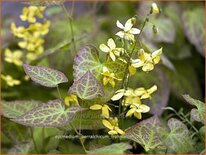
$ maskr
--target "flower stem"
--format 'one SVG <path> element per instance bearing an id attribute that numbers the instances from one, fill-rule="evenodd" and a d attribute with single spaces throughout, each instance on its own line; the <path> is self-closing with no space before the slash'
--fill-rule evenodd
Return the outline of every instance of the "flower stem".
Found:
<path id="1" fill-rule="evenodd" d="M 39 152 L 35 139 L 34 139 L 32 127 L 28 127 L 30 128 L 31 136 L 34 146 L 35 151 L 39 154 Z"/>
<path id="2" fill-rule="evenodd" d="M 72 14 L 73 16 L 74 5 L 74 1 L 72 1 L 72 6 L 71 13 L 69 14 L 64 4 L 63 3 L 61 4 L 62 8 L 64 11 L 69 22 L 71 34 L 72 39 L 71 40 L 73 44 L 73 49 L 76 54 L 76 46 L 74 36 L 73 23 Z"/>
<path id="3" fill-rule="evenodd" d="M 60 99 L 62 99 L 61 95 L 58 84 L 57 87 L 57 91 Z"/>

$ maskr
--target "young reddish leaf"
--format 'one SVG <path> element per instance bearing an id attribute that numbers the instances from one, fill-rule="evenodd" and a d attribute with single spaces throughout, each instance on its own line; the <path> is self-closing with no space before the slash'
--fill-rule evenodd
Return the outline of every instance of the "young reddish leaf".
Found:
<path id="1" fill-rule="evenodd" d="M 96 48 L 90 45 L 88 45 L 78 51 L 78 53 L 74 60 L 74 64 L 73 67 L 74 71 L 73 75 L 75 80 L 78 80 L 80 78 L 89 70 L 97 77 L 99 76 L 102 70 L 102 65 L 100 61 L 98 56 L 98 52 Z"/>
<path id="2" fill-rule="evenodd" d="M 58 99 L 57 100 L 53 100 L 48 102 L 49 103 L 42 104 L 39 106 L 35 108 L 16 118 L 12 119 L 11 120 L 20 124 L 29 126 L 42 127 L 57 127 L 62 126 L 66 124 L 70 121 L 71 121 L 76 112 L 77 112 L 84 109 L 83 108 L 76 106 L 65 109 L 65 108 L 62 104 L 62 100 Z"/>
<path id="3" fill-rule="evenodd" d="M 87 100 L 91 100 L 97 98 L 100 94 L 100 96 L 104 96 L 104 92 L 101 85 L 93 75 L 90 71 L 87 71 L 81 78 L 73 83 L 72 88 L 71 86 L 68 93 L 71 94 L 76 94 L 79 98 Z"/>
<path id="4" fill-rule="evenodd" d="M 68 80 L 66 76 L 61 72 L 57 70 L 46 67 L 34 66 L 29 65 L 25 64 L 23 66 L 26 73 L 33 81 L 47 87 L 57 87 L 58 84 L 68 82 Z"/>

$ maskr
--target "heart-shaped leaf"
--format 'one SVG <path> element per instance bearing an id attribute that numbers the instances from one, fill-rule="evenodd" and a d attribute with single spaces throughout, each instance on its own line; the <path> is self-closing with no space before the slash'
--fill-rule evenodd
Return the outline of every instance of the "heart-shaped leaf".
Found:
<path id="1" fill-rule="evenodd" d="M 42 104 L 39 106 L 25 113 L 25 114 L 13 119 L 10 119 L 13 121 L 23 125 L 41 127 L 57 127 L 62 126 L 66 124 L 70 121 L 71 121 L 73 117 L 77 111 L 83 110 L 83 108 L 76 106 L 65 109 L 65 108 L 62 104 L 62 100 L 58 99 L 57 100 L 53 100 L 48 102 L 49 103 Z"/>
<path id="2" fill-rule="evenodd" d="M 205 123 L 205 103 L 202 102 L 198 100 L 194 99 L 188 95 L 183 95 L 184 99 L 189 103 L 192 105 L 195 105 L 197 108 L 198 109 L 194 108 L 191 110 L 191 116 L 195 121 L 202 122 L 204 125 Z"/>
<path id="3" fill-rule="evenodd" d="M 72 86 L 69 90 L 69 94 L 75 94 L 80 98 L 86 100 L 91 100 L 97 98 L 99 96 L 104 96 L 104 92 L 101 85 L 93 75 L 90 71 L 87 71 L 79 80 L 75 81 L 74 82 Z"/>
<path id="4" fill-rule="evenodd" d="M 164 137 L 165 144 L 167 145 L 168 151 L 170 153 L 177 153 L 179 154 L 184 153 L 188 153 L 194 150 L 194 148 L 192 144 L 192 140 L 189 134 L 189 132 L 186 125 L 184 124 L 180 121 L 174 118 L 172 118 L 168 120 L 168 126 L 170 130 L 170 132 L 166 137 L 166 138 Z"/>
<path id="5" fill-rule="evenodd" d="M 143 146 L 146 151 L 148 151 L 152 149 L 159 148 L 164 148 L 163 144 L 162 143 L 157 131 L 160 127 L 160 123 L 159 119 L 155 116 L 152 117 L 148 119 L 144 120 L 128 129 L 126 132 L 126 136 L 127 138 L 132 140 L 138 143 Z"/>
<path id="6" fill-rule="evenodd" d="M 124 154 L 126 150 L 131 149 L 132 147 L 130 144 L 126 143 L 115 143 L 117 144 L 113 144 L 99 148 L 95 149 L 96 150 L 87 151 L 88 154 Z"/>
<path id="7" fill-rule="evenodd" d="M 32 100 L 31 101 L 21 100 L 23 101 L 19 100 L 15 100 L 17 101 L 2 101 L 2 108 L 3 116 L 9 118 L 14 118 L 24 114 L 28 111 L 36 107 L 40 104 L 40 101 L 36 101 Z"/>
<path id="8" fill-rule="evenodd" d="M 29 65 L 25 64 L 23 66 L 26 73 L 33 81 L 47 87 L 56 87 L 59 85 L 57 84 L 68 82 L 68 80 L 66 76 L 61 72 L 57 70 L 46 67 L 34 66 Z"/>
<path id="9" fill-rule="evenodd" d="M 99 77 L 102 70 L 102 65 L 100 61 L 98 56 L 98 52 L 96 48 L 90 45 L 88 45 L 78 51 L 78 53 L 74 60 L 74 64 L 73 67 L 74 71 L 73 75 L 75 80 L 78 80 L 80 78 L 89 70 L 92 71 L 90 72 L 96 76 L 94 77 Z"/>
<path id="10" fill-rule="evenodd" d="M 23 143 L 17 144 L 13 147 L 10 149 L 9 150 L 7 153 L 10 154 L 29 154 L 29 153 L 33 148 L 34 147 L 32 142 L 27 142 L 29 143 Z"/>

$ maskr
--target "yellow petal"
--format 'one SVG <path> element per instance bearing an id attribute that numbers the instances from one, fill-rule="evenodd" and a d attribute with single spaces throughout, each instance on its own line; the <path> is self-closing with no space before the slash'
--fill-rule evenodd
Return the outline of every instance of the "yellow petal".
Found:
<path id="1" fill-rule="evenodd" d="M 155 85 L 153 86 L 149 89 L 146 91 L 150 94 L 151 94 L 157 90 L 157 86 Z"/>
<path id="2" fill-rule="evenodd" d="M 146 92 L 145 88 L 141 87 L 136 89 L 135 90 L 134 92 L 136 96 L 140 96 L 144 94 L 145 92 L 146 94 Z"/>
<path id="3" fill-rule="evenodd" d="M 107 133 L 110 135 L 114 135 L 118 134 L 117 131 L 113 130 L 112 130 Z"/>
<path id="4" fill-rule="evenodd" d="M 148 62 L 149 63 L 144 64 L 142 68 L 142 70 L 146 72 L 150 71 L 154 69 L 154 65 L 152 63 Z"/>
<path id="5" fill-rule="evenodd" d="M 146 105 L 142 104 L 137 108 L 139 109 L 136 109 L 136 112 L 143 113 L 145 113 L 149 111 L 150 109 L 150 107 Z"/>
<path id="6" fill-rule="evenodd" d="M 136 110 L 136 108 L 133 108 L 131 109 L 127 112 L 126 117 L 128 117 L 132 116 L 132 115 Z"/>
<path id="7" fill-rule="evenodd" d="M 113 101 L 119 100 L 119 99 L 123 97 L 124 93 L 124 89 L 121 89 L 121 92 L 116 93 L 111 99 Z"/>
<path id="8" fill-rule="evenodd" d="M 152 3 L 151 12 L 151 13 L 156 14 L 160 13 L 160 9 L 158 7 L 156 3 Z"/>
<path id="9" fill-rule="evenodd" d="M 5 51 L 5 56 L 7 57 L 11 57 L 12 55 L 12 54 L 11 50 L 7 48 Z"/>
<path id="10" fill-rule="evenodd" d="M 129 69 L 129 73 L 132 75 L 135 75 L 136 71 L 136 68 L 132 65 L 130 65 L 128 69 Z"/>
<path id="11" fill-rule="evenodd" d="M 162 54 L 162 48 L 161 48 L 157 50 L 152 53 L 152 58 L 156 58 L 154 57 L 159 56 Z"/>
<path id="12" fill-rule="evenodd" d="M 100 51 L 101 50 L 104 52 L 108 53 L 110 51 L 109 47 L 104 44 L 100 44 L 99 49 L 100 47 Z"/>
<path id="13" fill-rule="evenodd" d="M 146 93 L 142 95 L 141 98 L 141 99 L 145 99 L 150 98 L 150 95 L 147 93 Z"/>
<path id="14" fill-rule="evenodd" d="M 109 82 L 113 88 L 115 87 L 115 83 L 114 79 L 110 79 Z"/>
<path id="15" fill-rule="evenodd" d="M 143 118 L 142 117 L 141 113 L 135 112 L 134 111 L 134 116 L 139 119 Z"/>
<path id="16" fill-rule="evenodd" d="M 91 108 L 89 109 L 94 110 L 98 110 L 102 109 L 102 105 L 96 104 L 93 105 L 89 107 Z"/>
<path id="17" fill-rule="evenodd" d="M 105 104 L 104 107 L 105 107 L 110 111 L 112 111 L 109 106 Z"/>
<path id="18" fill-rule="evenodd" d="M 115 61 L 116 59 L 116 58 L 113 52 L 110 52 L 109 54 L 112 60 Z"/>
<path id="19" fill-rule="evenodd" d="M 111 130 L 113 130 L 113 126 L 112 125 L 108 120 L 104 119 L 102 121 L 103 125 Z"/>
<path id="20" fill-rule="evenodd" d="M 109 118 L 109 109 L 108 111 L 107 107 L 103 106 L 102 109 L 102 116 L 106 118 Z"/>
<path id="21" fill-rule="evenodd" d="M 156 56 L 153 60 L 154 64 L 158 64 L 160 60 L 160 56 Z"/>
<path id="22" fill-rule="evenodd" d="M 107 45 L 108 45 L 110 49 L 115 49 L 116 47 L 116 45 L 113 39 L 111 37 L 109 40 L 108 38 Z"/>
<path id="23" fill-rule="evenodd" d="M 115 132 L 116 130 L 119 134 L 124 135 L 126 133 L 118 127 L 115 127 Z"/>
<path id="24" fill-rule="evenodd" d="M 125 35 L 124 31 L 120 31 L 115 34 L 116 35 L 120 37 L 120 38 L 124 38 Z"/>
<path id="25" fill-rule="evenodd" d="M 131 28 L 129 31 L 129 33 L 134 34 L 140 34 L 140 30 L 136 28 Z"/>

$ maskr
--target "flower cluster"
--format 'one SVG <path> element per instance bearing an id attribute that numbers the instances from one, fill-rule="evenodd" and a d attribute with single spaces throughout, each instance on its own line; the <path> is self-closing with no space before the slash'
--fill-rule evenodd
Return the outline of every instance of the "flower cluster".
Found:
<path id="1" fill-rule="evenodd" d="M 151 99 L 151 94 L 157 90 L 157 86 L 155 84 L 154 86 L 146 90 L 145 88 L 141 87 L 134 90 L 135 89 L 127 88 L 126 90 L 122 89 L 118 90 L 115 94 L 111 99 L 111 100 L 115 101 L 120 99 L 120 98 L 124 97 L 123 103 L 122 101 L 123 106 L 128 107 L 131 109 L 126 113 L 126 117 L 128 117 L 134 115 L 136 118 L 141 119 L 142 117 L 141 113 L 147 113 L 150 109 L 150 107 L 144 104 L 142 104 L 141 100 L 143 99 L 147 99 L 147 98 Z"/>
<path id="2" fill-rule="evenodd" d="M 44 50 L 43 46 L 44 42 L 43 36 L 44 36 L 49 32 L 50 22 L 49 20 L 44 19 L 43 12 L 44 11 L 46 7 L 42 6 L 30 6 L 28 7 L 24 7 L 20 16 L 21 21 L 26 21 L 29 23 L 28 27 L 20 26 L 17 27 L 15 23 L 13 21 L 11 24 L 11 31 L 13 35 L 20 39 L 21 39 L 18 43 L 18 47 L 19 45 L 20 49 L 14 50 L 12 50 L 8 48 L 5 49 L 4 54 L 4 59 L 7 63 L 11 63 L 17 66 L 21 66 L 24 60 L 28 63 L 36 58 L 45 51 Z M 7 76 L 1 76 L 2 79 L 5 80 L 8 86 L 12 86 L 20 84 L 20 81 L 18 80 L 15 81 L 10 75 L 5 75 Z M 45 20 L 41 23 L 37 21 L 37 17 L 38 18 Z"/>
<path id="3" fill-rule="evenodd" d="M 26 21 L 30 23 L 28 27 L 19 26 L 18 28 L 14 22 L 11 23 L 11 31 L 13 34 L 15 36 L 21 39 L 22 40 L 18 42 L 18 44 L 21 49 L 25 49 L 27 51 L 26 55 L 26 59 L 29 63 L 32 60 L 36 59 L 39 55 L 43 53 L 44 49 L 43 47 L 44 41 L 43 36 L 47 34 L 49 32 L 50 22 L 49 20 L 44 19 L 43 23 L 37 22 L 37 17 L 40 18 L 44 18 L 43 13 L 43 12 L 45 9 L 45 7 L 41 6 L 31 6 L 27 7 L 24 7 L 23 12 L 22 10 L 22 15 L 20 15 L 20 19 L 23 21 Z"/>

